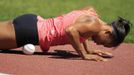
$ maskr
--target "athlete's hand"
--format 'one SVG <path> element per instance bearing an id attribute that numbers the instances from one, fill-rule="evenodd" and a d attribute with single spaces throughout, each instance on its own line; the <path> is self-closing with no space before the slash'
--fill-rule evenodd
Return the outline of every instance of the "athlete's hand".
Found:
<path id="1" fill-rule="evenodd" d="M 107 52 L 99 50 L 94 50 L 89 53 L 94 54 L 100 56 L 104 58 L 112 58 L 113 57 L 112 53 Z"/>
<path id="2" fill-rule="evenodd" d="M 100 57 L 100 56 L 88 54 L 84 56 L 86 57 L 83 59 L 87 60 L 100 61 L 108 61 L 108 59 Z"/>

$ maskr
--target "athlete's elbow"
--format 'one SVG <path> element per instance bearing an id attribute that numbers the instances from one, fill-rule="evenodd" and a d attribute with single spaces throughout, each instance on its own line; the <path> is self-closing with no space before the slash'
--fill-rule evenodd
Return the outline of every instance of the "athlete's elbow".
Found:
<path id="1" fill-rule="evenodd" d="M 76 29 L 73 27 L 69 27 L 65 29 L 65 31 L 67 34 L 68 35 L 74 35 L 76 33 Z"/>

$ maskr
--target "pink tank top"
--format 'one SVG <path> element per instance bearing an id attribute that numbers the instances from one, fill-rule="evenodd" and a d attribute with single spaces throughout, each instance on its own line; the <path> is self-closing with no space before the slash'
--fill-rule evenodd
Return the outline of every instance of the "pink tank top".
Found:
<path id="1" fill-rule="evenodd" d="M 67 14 L 65 14 L 61 16 L 55 18 L 43 19 L 43 18 L 39 16 L 37 18 L 38 20 L 37 25 L 38 29 L 39 41 L 40 46 L 43 51 L 45 51 L 49 50 L 50 46 L 60 45 L 69 44 L 69 39 L 65 32 L 65 28 L 69 26 L 75 22 L 78 17 L 84 14 L 92 16 L 98 17 L 98 16 L 95 11 L 89 10 L 85 10 L 79 11 L 81 10 L 75 10 L 77 11 L 73 11 Z M 86 40 L 81 37 L 80 40 L 80 42 L 84 42 Z"/>

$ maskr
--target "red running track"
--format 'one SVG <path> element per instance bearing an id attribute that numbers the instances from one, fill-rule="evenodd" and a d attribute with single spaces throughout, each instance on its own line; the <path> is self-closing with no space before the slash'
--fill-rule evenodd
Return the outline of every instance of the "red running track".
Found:
<path id="1" fill-rule="evenodd" d="M 134 75 L 134 44 L 123 44 L 116 49 L 114 50 L 107 48 L 105 48 L 101 46 L 97 46 L 93 43 L 91 43 L 91 49 L 97 49 L 106 50 L 113 53 L 114 57 L 110 59 L 106 62 L 99 62 L 82 60 L 78 57 L 74 51 L 74 50 L 70 45 L 53 47 L 50 49 L 49 53 L 44 55 L 39 48 L 38 46 L 37 48 L 37 52 L 33 55 L 24 55 L 21 50 L 17 49 L 19 50 L 1 51 L 0 54 L 0 73 L 4 73 L 16 75 Z M 65 52 L 58 53 L 55 53 L 54 50 L 64 50 L 71 51 L 72 54 L 67 53 L 63 55 L 64 54 L 60 54 Z"/>

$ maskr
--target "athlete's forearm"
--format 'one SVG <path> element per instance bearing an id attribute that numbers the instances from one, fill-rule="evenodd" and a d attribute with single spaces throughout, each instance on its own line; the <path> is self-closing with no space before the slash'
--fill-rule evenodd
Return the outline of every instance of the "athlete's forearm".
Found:
<path id="1" fill-rule="evenodd" d="M 95 50 L 91 50 L 89 46 L 89 41 L 87 39 L 84 43 L 83 41 L 83 45 L 85 49 L 85 51 L 88 53 L 86 54 L 91 54 L 95 52 Z"/>
<path id="2" fill-rule="evenodd" d="M 89 41 L 87 40 L 86 39 L 83 43 L 83 45 L 85 49 L 85 51 L 89 54 L 90 53 L 89 49 L 88 45 L 89 47 Z"/>

